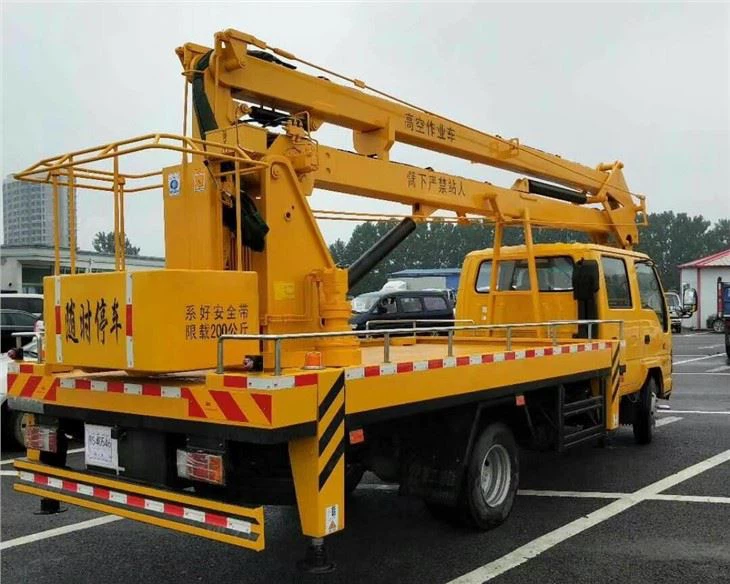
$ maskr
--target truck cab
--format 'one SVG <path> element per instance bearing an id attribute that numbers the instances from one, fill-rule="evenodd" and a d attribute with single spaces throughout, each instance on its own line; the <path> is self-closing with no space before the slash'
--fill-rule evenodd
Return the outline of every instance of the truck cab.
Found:
<path id="1" fill-rule="evenodd" d="M 650 377 L 656 381 L 658 397 L 668 398 L 672 388 L 670 316 L 657 271 L 649 257 L 641 253 L 593 244 L 536 244 L 534 250 L 538 288 L 536 303 L 532 298 L 528 254 L 525 246 L 502 247 L 500 253 L 496 291 L 491 291 L 493 250 L 488 249 L 472 252 L 465 258 L 458 295 L 456 319 L 473 319 L 477 323 L 504 324 L 523 322 L 560 321 L 581 319 L 622 320 L 625 344 L 626 367 L 619 386 L 620 396 L 638 392 Z M 605 324 L 600 327 L 562 326 L 556 324 L 557 334 L 571 334 L 577 338 L 621 338 L 619 324 Z M 575 289 L 585 285 L 585 273 L 595 272 L 587 292 Z M 543 334 L 537 328 L 524 334 Z"/>

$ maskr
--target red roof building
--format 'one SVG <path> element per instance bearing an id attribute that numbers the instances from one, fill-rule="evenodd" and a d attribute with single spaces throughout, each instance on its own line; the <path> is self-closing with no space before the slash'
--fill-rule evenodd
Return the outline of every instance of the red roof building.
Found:
<path id="1" fill-rule="evenodd" d="M 684 325 L 696 329 L 712 327 L 712 317 L 718 313 L 718 279 L 724 282 L 730 282 L 730 248 L 717 253 L 679 265 L 681 276 L 680 280 L 683 286 L 687 285 L 697 290 L 698 304 L 697 311 L 692 318 L 684 320 Z"/>

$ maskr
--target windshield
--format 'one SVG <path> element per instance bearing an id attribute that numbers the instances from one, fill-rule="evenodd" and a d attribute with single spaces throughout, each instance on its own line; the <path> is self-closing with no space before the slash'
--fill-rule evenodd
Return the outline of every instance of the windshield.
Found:
<path id="1" fill-rule="evenodd" d="M 369 293 L 358 296 L 352 300 L 352 311 L 356 313 L 364 313 L 369 311 L 374 305 L 377 301 L 380 296 L 379 294 L 373 294 Z"/>

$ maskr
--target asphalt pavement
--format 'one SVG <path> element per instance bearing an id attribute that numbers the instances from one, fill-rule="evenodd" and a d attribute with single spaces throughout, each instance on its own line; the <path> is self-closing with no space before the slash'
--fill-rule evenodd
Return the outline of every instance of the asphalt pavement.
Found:
<path id="1" fill-rule="evenodd" d="M 630 428 L 622 428 L 612 435 L 606 447 L 587 446 L 564 454 L 524 452 L 522 457 L 520 492 L 508 522 L 491 532 L 479 533 L 436 521 L 419 501 L 398 497 L 394 489 L 369 477 L 348 504 L 346 530 L 328 538 L 328 550 L 337 564 L 336 572 L 316 580 L 303 577 L 294 567 L 305 549 L 295 508 L 266 507 L 266 551 L 257 553 L 73 507 L 56 516 L 34 516 L 38 500 L 11 491 L 13 474 L 11 459 L 23 453 L 3 449 L 1 491 L 2 583 L 65 584 L 70 583 L 238 584 L 319 581 L 329 583 L 401 583 L 476 584 L 484 582 L 531 584 L 575 582 L 709 583 L 730 582 L 730 366 L 725 359 L 722 335 L 707 333 L 692 333 L 674 337 L 674 392 L 669 402 L 661 401 L 655 438 L 649 446 L 635 446 Z"/>

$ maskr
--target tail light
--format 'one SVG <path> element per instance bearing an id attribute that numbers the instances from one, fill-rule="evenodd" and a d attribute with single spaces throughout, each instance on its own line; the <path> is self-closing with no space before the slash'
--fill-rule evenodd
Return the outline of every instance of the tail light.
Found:
<path id="1" fill-rule="evenodd" d="M 224 485 L 225 483 L 223 455 L 215 454 L 200 451 L 194 452 L 182 450 L 177 450 L 177 473 L 179 477 L 213 484 Z"/>
<path id="2" fill-rule="evenodd" d="M 25 429 L 25 447 L 29 449 L 38 450 L 55 453 L 58 446 L 58 428 L 35 425 L 28 425 Z"/>

